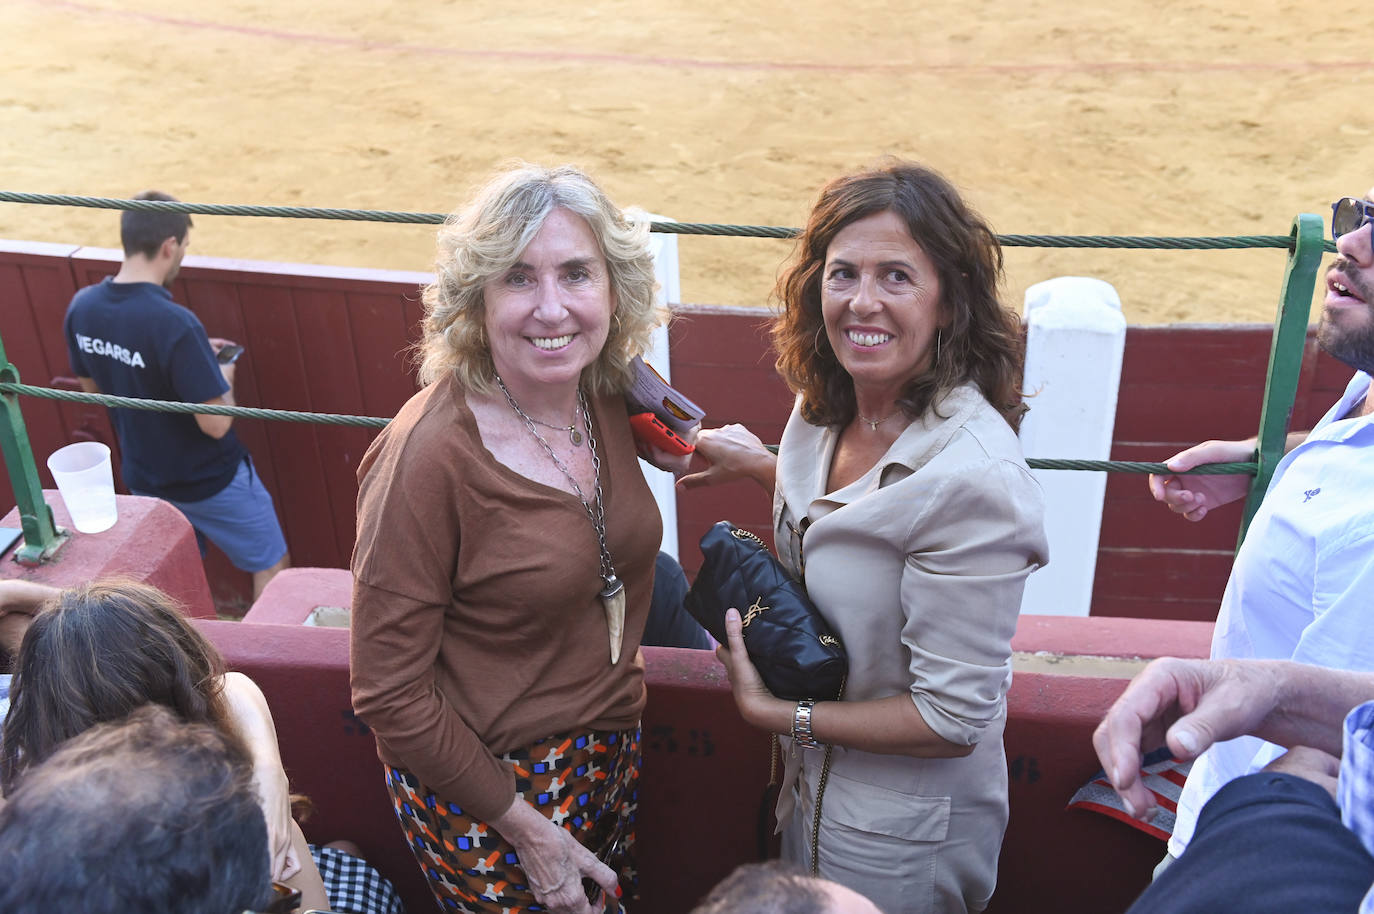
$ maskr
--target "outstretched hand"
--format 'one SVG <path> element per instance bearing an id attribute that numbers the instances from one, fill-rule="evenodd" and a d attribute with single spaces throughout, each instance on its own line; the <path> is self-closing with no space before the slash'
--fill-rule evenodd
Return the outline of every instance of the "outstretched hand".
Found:
<path id="1" fill-rule="evenodd" d="M 1143 754 L 1163 744 L 1180 760 L 1192 760 L 1214 743 L 1255 731 L 1278 703 L 1275 680 L 1255 666 L 1231 661 L 1208 661 L 1167 658 L 1154 661 L 1131 682 L 1093 733 L 1093 745 L 1106 774 L 1131 815 L 1144 819 L 1153 813 L 1153 796 L 1140 780 L 1140 765 Z"/>
<path id="2" fill-rule="evenodd" d="M 1148 485 L 1153 498 L 1190 521 L 1200 521 L 1212 510 L 1243 498 L 1249 490 L 1251 477 L 1244 474 L 1222 475 L 1197 475 L 1149 474 Z M 1201 443 L 1172 456 L 1164 463 L 1173 471 L 1182 472 L 1204 464 L 1248 461 L 1254 456 L 1255 444 L 1253 438 L 1242 441 L 1212 440 Z"/>
<path id="3" fill-rule="evenodd" d="M 742 478 L 752 478 L 771 493 L 774 483 L 776 458 L 756 435 L 740 424 L 730 424 L 716 429 L 702 429 L 696 440 L 696 451 L 709 465 L 703 470 L 682 477 L 677 481 L 680 487 L 691 488 L 716 484 Z"/>

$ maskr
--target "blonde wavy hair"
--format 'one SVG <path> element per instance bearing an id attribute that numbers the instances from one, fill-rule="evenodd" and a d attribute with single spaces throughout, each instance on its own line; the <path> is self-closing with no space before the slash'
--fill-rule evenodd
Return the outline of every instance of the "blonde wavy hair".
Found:
<path id="1" fill-rule="evenodd" d="M 589 392 L 600 394 L 624 392 L 633 378 L 628 363 L 647 348 L 651 331 L 663 321 L 665 313 L 655 305 L 656 280 L 650 251 L 648 218 L 642 211 L 621 211 L 591 178 L 571 165 L 549 168 L 521 163 L 496 174 L 477 193 L 472 201 L 449 216 L 437 236 L 436 280 L 423 290 L 423 336 L 418 348 L 420 381 L 428 385 L 451 371 L 467 389 L 488 394 L 494 389 L 494 366 L 485 329 L 484 285 L 514 266 L 555 207 L 580 215 L 593 231 L 608 268 L 613 306 L 608 338 L 597 360 L 583 371 L 582 383 Z"/>

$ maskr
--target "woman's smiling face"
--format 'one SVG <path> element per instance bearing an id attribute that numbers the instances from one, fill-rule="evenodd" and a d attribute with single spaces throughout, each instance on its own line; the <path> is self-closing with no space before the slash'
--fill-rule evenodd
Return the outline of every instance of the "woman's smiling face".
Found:
<path id="1" fill-rule="evenodd" d="M 837 233 L 827 249 L 821 284 L 821 306 L 827 337 L 840 363 L 853 380 L 859 401 L 874 399 L 894 401 L 903 384 L 931 365 L 935 335 L 943 319 L 939 278 L 934 264 L 909 234 L 901 218 L 892 211 L 883 211 L 852 222 Z"/>
<path id="2" fill-rule="evenodd" d="M 614 306 L 609 271 L 594 234 L 585 219 L 561 207 L 550 211 L 538 233 L 511 267 L 489 281 L 484 288 L 485 326 L 494 367 L 511 389 L 526 389 L 535 384 L 576 386 L 583 370 L 598 358 L 607 339 Z"/>

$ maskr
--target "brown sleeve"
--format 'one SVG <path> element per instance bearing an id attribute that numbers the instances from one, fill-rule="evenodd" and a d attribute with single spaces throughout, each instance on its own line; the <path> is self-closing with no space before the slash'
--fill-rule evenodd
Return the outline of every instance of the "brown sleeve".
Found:
<path id="1" fill-rule="evenodd" d="M 353 703 L 356 712 L 403 765 L 441 798 L 459 805 L 468 814 L 488 822 L 506 812 L 515 798 L 514 770 L 495 757 L 458 715 L 435 686 L 434 661 L 439 645 L 443 608 L 382 590 L 355 579 L 350 660 Z"/>
<path id="2" fill-rule="evenodd" d="M 384 433 L 364 459 L 358 506 L 358 538 L 353 559 L 354 584 L 350 649 L 352 699 L 355 711 L 373 730 L 384 748 L 438 795 L 462 807 L 466 813 L 488 821 L 507 811 L 514 798 L 514 772 L 491 753 L 436 687 L 435 675 L 460 541 L 457 504 L 460 458 L 451 446 L 445 455 L 425 446 L 421 436 L 406 436 L 400 441 Z"/>

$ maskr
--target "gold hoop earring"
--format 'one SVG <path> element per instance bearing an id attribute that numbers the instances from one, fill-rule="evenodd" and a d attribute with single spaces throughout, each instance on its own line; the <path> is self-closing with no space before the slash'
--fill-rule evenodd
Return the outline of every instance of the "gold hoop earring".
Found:
<path id="1" fill-rule="evenodd" d="M 821 334 L 824 330 L 824 324 L 820 324 L 813 336 L 813 350 L 817 357 L 823 358 L 824 355 L 819 348 L 819 341 Z"/>
<path id="2" fill-rule="evenodd" d="M 937 333 L 935 349 L 935 355 L 934 364 L 938 366 L 940 359 L 941 337 L 941 328 L 937 327 Z"/>

